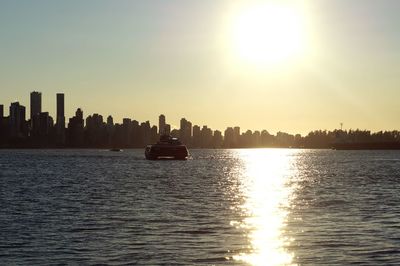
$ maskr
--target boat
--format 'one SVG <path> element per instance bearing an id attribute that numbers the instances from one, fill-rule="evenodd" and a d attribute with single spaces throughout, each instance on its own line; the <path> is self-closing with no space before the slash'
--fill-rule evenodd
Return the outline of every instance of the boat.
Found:
<path id="1" fill-rule="evenodd" d="M 167 159 L 184 160 L 188 159 L 189 153 L 187 147 L 177 138 L 175 138 L 169 135 L 161 135 L 159 141 L 155 144 L 147 145 L 145 149 L 145 155 L 146 159 L 151 160 Z"/>

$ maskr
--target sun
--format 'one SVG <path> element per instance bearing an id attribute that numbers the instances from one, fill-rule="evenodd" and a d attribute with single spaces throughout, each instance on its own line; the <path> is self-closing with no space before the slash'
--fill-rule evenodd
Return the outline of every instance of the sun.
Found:
<path id="1" fill-rule="evenodd" d="M 231 45 L 235 53 L 240 59 L 252 64 L 261 65 L 273 65 L 297 58 L 303 54 L 306 45 L 304 16 L 296 6 L 276 2 L 274 3 L 266 3 L 249 6 L 242 9 L 233 19 L 231 30 Z"/>

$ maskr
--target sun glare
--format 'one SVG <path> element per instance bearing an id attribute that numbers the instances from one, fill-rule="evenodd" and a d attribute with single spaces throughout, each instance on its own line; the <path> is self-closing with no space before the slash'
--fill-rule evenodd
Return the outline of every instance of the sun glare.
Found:
<path id="1" fill-rule="evenodd" d="M 242 8 L 234 18 L 231 27 L 231 42 L 234 52 L 240 59 L 256 65 L 275 65 L 285 61 L 294 59 L 302 55 L 305 49 L 305 29 L 304 16 L 299 7 L 293 4 L 291 5 L 277 2 L 258 4 Z"/>
<path id="2" fill-rule="evenodd" d="M 248 230 L 248 236 L 251 246 L 251 250 L 247 253 L 243 253 L 233 257 L 235 260 L 242 261 L 254 266 L 269 265 L 293 265 L 293 255 L 285 248 L 290 244 L 291 240 L 285 233 L 285 229 L 288 211 L 293 194 L 293 189 L 288 184 L 295 172 L 292 166 L 297 151 L 289 150 L 267 149 L 259 149 L 257 150 L 242 150 L 238 152 L 244 164 L 242 189 L 243 195 L 246 199 L 243 205 L 243 210 L 248 216 L 240 225 Z"/>

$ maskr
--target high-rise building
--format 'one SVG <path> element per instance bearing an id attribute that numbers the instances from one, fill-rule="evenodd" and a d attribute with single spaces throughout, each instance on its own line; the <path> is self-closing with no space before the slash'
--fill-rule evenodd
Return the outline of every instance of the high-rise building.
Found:
<path id="1" fill-rule="evenodd" d="M 187 144 L 191 141 L 192 131 L 192 123 L 184 118 L 183 117 L 180 121 L 180 127 L 179 134 L 182 141 Z"/>
<path id="2" fill-rule="evenodd" d="M 40 114 L 42 110 L 42 105 L 41 92 L 33 91 L 30 95 L 30 106 L 31 110 L 30 114 L 31 124 L 34 116 Z"/>
<path id="3" fill-rule="evenodd" d="M 82 127 L 84 126 L 83 123 L 83 111 L 79 108 L 78 108 L 75 114 L 76 117 L 82 125 Z"/>
<path id="4" fill-rule="evenodd" d="M 155 125 L 151 127 L 150 134 L 150 142 L 153 143 L 157 142 L 158 138 L 157 125 L 156 127 Z"/>
<path id="5" fill-rule="evenodd" d="M 107 118 L 107 126 L 110 127 L 114 126 L 113 118 L 110 114 Z"/>
<path id="6" fill-rule="evenodd" d="M 187 141 L 191 141 L 190 140 L 192 136 L 192 123 L 189 121 L 187 121 L 185 132 L 185 139 L 186 137 Z"/>
<path id="7" fill-rule="evenodd" d="M 149 144 L 151 141 L 151 129 L 150 122 L 148 121 L 144 122 L 143 121 L 140 125 L 140 135 L 141 133 L 140 139 L 142 142 L 142 146 Z"/>
<path id="8" fill-rule="evenodd" d="M 226 148 L 232 148 L 234 144 L 234 129 L 231 127 L 229 127 L 225 130 L 224 135 L 224 142 L 223 146 Z"/>
<path id="9" fill-rule="evenodd" d="M 30 123 L 30 127 L 31 135 L 38 135 L 39 133 L 39 126 L 40 128 L 39 121 L 39 117 L 42 110 L 41 105 L 41 93 L 36 91 L 34 91 L 30 93 Z"/>
<path id="10" fill-rule="evenodd" d="M 84 135 L 84 126 L 83 113 L 82 111 L 79 107 L 76 112 L 75 116 L 69 119 L 68 130 L 68 144 L 74 147 L 79 147 L 83 145 Z"/>
<path id="11" fill-rule="evenodd" d="M 25 121 L 26 111 L 25 107 L 19 104 L 19 102 L 13 102 L 15 103 L 11 103 L 10 108 L 10 117 L 9 115 L 10 131 L 11 137 L 23 137 L 26 130 L 25 129 Z"/>
<path id="12" fill-rule="evenodd" d="M 105 124 L 103 121 L 103 116 L 95 113 L 96 114 L 90 115 L 86 118 L 86 125 L 84 134 L 85 144 L 86 145 L 88 145 L 92 147 L 99 147 L 103 146 L 107 143 L 106 130 Z"/>
<path id="13" fill-rule="evenodd" d="M 58 93 L 56 94 L 57 104 L 57 114 L 56 118 L 57 120 L 57 124 L 61 124 L 64 123 L 64 128 L 65 126 L 65 116 L 64 97 L 64 93 Z"/>
<path id="14" fill-rule="evenodd" d="M 194 125 L 193 128 L 193 144 L 192 142 L 193 147 L 198 148 L 200 147 L 201 143 L 201 131 L 200 126 L 196 125 Z"/>
<path id="15" fill-rule="evenodd" d="M 171 125 L 170 124 L 166 124 L 165 127 L 165 134 L 170 135 L 171 133 Z"/>
<path id="16" fill-rule="evenodd" d="M 0 105 L 0 119 L 4 117 L 4 106 L 2 105 Z"/>
<path id="17" fill-rule="evenodd" d="M 213 134 L 212 130 L 205 125 L 204 125 L 201 130 L 201 147 L 204 148 L 210 148 L 212 144 L 212 136 L 213 138 L 212 132 Z"/>
<path id="18" fill-rule="evenodd" d="M 123 140 L 123 144 L 125 147 L 129 145 L 131 142 L 131 137 L 133 128 L 132 127 L 132 120 L 129 118 L 123 118 L 122 127 Z"/>
<path id="19" fill-rule="evenodd" d="M 240 135 L 240 127 L 236 126 L 235 128 L 234 126 L 234 134 L 236 138 L 237 136 L 237 139 Z"/>
<path id="20" fill-rule="evenodd" d="M 65 144 L 65 114 L 64 97 L 64 93 L 57 93 L 56 96 L 57 105 L 56 124 L 57 140 L 58 144 L 62 145 Z"/>
<path id="21" fill-rule="evenodd" d="M 184 139 L 185 131 L 187 120 L 184 118 L 183 117 L 180 121 L 179 137 L 180 137 L 182 141 Z"/>
<path id="22" fill-rule="evenodd" d="M 215 148 L 221 148 L 223 144 L 223 141 L 222 132 L 218 130 L 215 130 L 213 136 L 212 147 Z"/>
<path id="23" fill-rule="evenodd" d="M 234 148 L 236 148 L 240 146 L 239 143 L 240 145 L 240 135 L 241 137 L 240 131 L 240 127 L 237 126 L 233 128 L 234 132 L 233 139 L 233 144 L 232 144 Z"/>
<path id="24" fill-rule="evenodd" d="M 165 115 L 161 114 L 159 117 L 159 133 L 160 135 L 165 134 L 166 134 L 166 127 L 165 129 L 166 125 L 166 120 Z"/>
<path id="25" fill-rule="evenodd" d="M 50 117 L 48 112 L 41 112 L 39 115 L 39 136 L 43 137 L 47 137 L 50 133 L 51 128 L 53 127 L 53 119 Z"/>

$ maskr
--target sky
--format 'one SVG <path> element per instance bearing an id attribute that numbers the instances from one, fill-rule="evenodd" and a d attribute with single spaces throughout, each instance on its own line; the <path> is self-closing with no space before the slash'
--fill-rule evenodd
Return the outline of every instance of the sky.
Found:
<path id="1" fill-rule="evenodd" d="M 279 131 L 305 134 L 314 129 L 333 130 L 343 124 L 345 129 L 393 130 L 400 128 L 400 16 L 400 0 L 354 0 L 286 1 L 286 6 L 298 11 L 302 20 L 302 51 L 295 57 L 282 59 L 278 62 L 256 62 L 242 59 L 232 35 L 241 15 L 248 10 L 253 10 L 273 0 L 258 1 L 206 0 L 149 0 L 143 1 L 61 0 L 0 0 L 0 104 L 4 104 L 7 115 L 10 102 L 18 101 L 29 109 L 29 93 L 34 90 L 42 92 L 43 110 L 55 115 L 56 92 L 65 92 L 66 118 L 71 117 L 79 106 L 86 116 L 97 112 L 105 117 L 111 114 L 118 123 L 125 117 L 158 124 L 158 114 L 165 114 L 168 123 L 178 127 L 180 118 L 184 117 L 194 124 L 206 125 L 214 129 L 224 130 L 228 126 L 240 126 L 242 130 L 267 130 L 272 133 Z M 288 27 L 282 19 L 276 23 L 270 21 L 260 27 L 279 29 L 281 33 Z M 248 45 L 243 49 L 257 59 L 261 57 L 260 47 Z M 252 33 L 254 22 L 245 24 L 244 31 Z M 277 46 L 285 47 L 292 40 L 290 36 Z M 264 32 L 255 32 L 255 36 L 262 36 Z M 267 38 L 265 44 L 274 42 Z"/>

